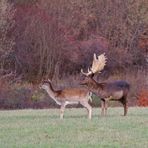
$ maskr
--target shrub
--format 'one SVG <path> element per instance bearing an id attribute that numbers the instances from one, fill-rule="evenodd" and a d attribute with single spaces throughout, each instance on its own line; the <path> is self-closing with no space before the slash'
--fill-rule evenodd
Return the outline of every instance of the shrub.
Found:
<path id="1" fill-rule="evenodd" d="M 141 90 L 138 96 L 138 106 L 144 106 L 144 107 L 148 106 L 148 90 Z"/>

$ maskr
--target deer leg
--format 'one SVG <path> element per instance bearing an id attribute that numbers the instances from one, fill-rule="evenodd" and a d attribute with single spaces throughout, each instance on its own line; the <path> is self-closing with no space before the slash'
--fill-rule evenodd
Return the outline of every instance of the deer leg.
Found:
<path id="1" fill-rule="evenodd" d="M 127 100 L 125 98 L 124 105 L 124 116 L 128 115 L 127 114 L 128 108 L 127 104 Z"/>
<path id="2" fill-rule="evenodd" d="M 105 117 L 107 114 L 107 110 L 108 106 L 107 101 L 105 98 L 104 104 L 105 112 Z"/>
<path id="3" fill-rule="evenodd" d="M 103 99 L 101 99 L 101 115 L 104 116 L 105 106 L 105 100 Z"/>
<path id="4" fill-rule="evenodd" d="M 127 114 L 128 108 L 127 104 L 127 100 L 125 96 L 121 99 L 121 103 L 123 104 L 124 110 L 124 116 L 128 115 Z"/>
<path id="5" fill-rule="evenodd" d="M 65 103 L 61 105 L 60 112 L 60 119 L 63 119 L 65 107 L 67 105 Z"/>
<path id="6" fill-rule="evenodd" d="M 83 102 L 83 101 L 79 103 L 82 105 L 87 109 L 88 113 L 88 118 L 91 119 L 92 115 L 92 107 L 87 103 L 89 102 Z"/>
<path id="7" fill-rule="evenodd" d="M 105 106 L 104 104 L 105 111 L 105 115 L 107 115 L 108 103 L 109 99 L 110 100 L 114 98 L 111 96 L 108 97 L 104 99 L 105 101 L 104 100 L 105 104 L 104 102 Z"/>

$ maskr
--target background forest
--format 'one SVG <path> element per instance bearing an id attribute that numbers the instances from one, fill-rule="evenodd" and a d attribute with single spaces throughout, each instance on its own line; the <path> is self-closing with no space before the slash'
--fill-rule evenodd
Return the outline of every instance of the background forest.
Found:
<path id="1" fill-rule="evenodd" d="M 107 65 L 101 74 L 97 74 L 95 78 L 98 82 L 99 81 L 126 80 L 131 84 L 131 89 L 129 99 L 129 105 L 133 105 L 148 106 L 148 40 L 148 5 L 146 0 L 47 0 L 0 0 L 0 109 L 33 108 L 38 108 L 55 107 L 56 105 L 46 94 L 38 88 L 39 83 L 44 79 L 51 78 L 55 89 L 78 86 L 81 77 L 80 70 L 82 68 L 86 70 L 91 64 L 93 53 L 101 54 L 105 52 L 108 58 L 107 61 Z M 98 102 L 94 101 L 94 107 Z"/>

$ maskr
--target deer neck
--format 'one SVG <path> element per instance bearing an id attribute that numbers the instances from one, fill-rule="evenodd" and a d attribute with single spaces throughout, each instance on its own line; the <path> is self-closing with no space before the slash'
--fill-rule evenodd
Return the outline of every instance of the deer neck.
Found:
<path id="1" fill-rule="evenodd" d="M 50 82 L 49 85 L 48 89 L 46 89 L 47 92 L 50 97 L 55 100 L 55 99 L 57 95 L 57 93 L 53 88 Z"/>
<path id="2" fill-rule="evenodd" d="M 100 89 L 99 83 L 97 82 L 93 79 L 91 79 L 91 83 L 90 86 L 94 89 L 98 89 L 98 86 Z"/>
<path id="3" fill-rule="evenodd" d="M 49 85 L 49 86 L 46 90 L 48 94 L 51 98 L 52 99 L 59 105 L 61 105 L 61 103 L 57 97 L 58 93 L 58 92 L 54 90 L 50 82 Z"/>
<path id="4" fill-rule="evenodd" d="M 95 93 L 102 92 L 104 89 L 104 84 L 103 83 L 99 83 L 93 79 L 91 79 L 91 82 L 89 86 L 88 86 L 90 89 L 91 90 Z"/>

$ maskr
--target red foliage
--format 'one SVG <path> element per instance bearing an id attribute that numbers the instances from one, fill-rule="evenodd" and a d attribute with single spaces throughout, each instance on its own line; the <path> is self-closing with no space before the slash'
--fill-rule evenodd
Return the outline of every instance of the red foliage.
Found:
<path id="1" fill-rule="evenodd" d="M 141 37 L 138 41 L 138 45 L 142 52 L 146 54 L 148 53 L 148 37 Z"/>
<path id="2" fill-rule="evenodd" d="M 146 106 L 144 107 L 148 106 L 148 90 L 142 90 L 139 95 L 138 98 L 138 106 Z"/>

